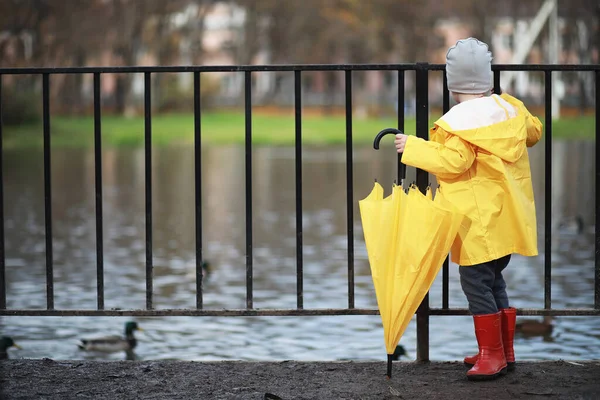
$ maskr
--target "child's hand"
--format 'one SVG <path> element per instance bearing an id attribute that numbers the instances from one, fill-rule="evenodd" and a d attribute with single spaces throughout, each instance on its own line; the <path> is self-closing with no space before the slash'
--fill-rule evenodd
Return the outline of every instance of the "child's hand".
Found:
<path id="1" fill-rule="evenodd" d="M 395 142 L 395 146 L 396 148 L 398 153 L 403 153 L 407 139 L 408 136 L 404 134 L 396 134 Z"/>

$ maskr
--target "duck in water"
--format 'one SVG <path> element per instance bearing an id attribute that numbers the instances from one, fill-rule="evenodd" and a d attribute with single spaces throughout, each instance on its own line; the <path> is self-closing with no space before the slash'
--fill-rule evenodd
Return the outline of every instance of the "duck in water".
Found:
<path id="1" fill-rule="evenodd" d="M 528 319 L 524 320 L 518 321 L 515 326 L 515 331 L 523 336 L 546 336 L 551 334 L 553 330 L 552 320 L 552 316 L 544 316 L 542 321 Z"/>
<path id="2" fill-rule="evenodd" d="M 130 354 L 137 345 L 137 340 L 134 335 L 134 331 L 143 331 L 138 325 L 137 322 L 130 321 L 125 323 L 125 336 L 123 337 L 115 335 L 85 339 L 81 339 L 78 345 L 79 349 L 86 351 L 90 351 L 108 353 L 114 353 L 123 351 Z"/>
<path id="3" fill-rule="evenodd" d="M 396 347 L 394 352 L 392 356 L 392 360 L 396 361 L 400 360 L 401 357 L 408 357 L 408 355 L 405 348 L 401 345 L 399 343 Z"/>
<path id="4" fill-rule="evenodd" d="M 1 337 L 0 338 L 0 360 L 7 359 L 9 358 L 8 353 L 8 349 L 12 347 L 19 349 L 21 348 L 15 343 L 11 337 L 7 336 L 3 336 Z"/>

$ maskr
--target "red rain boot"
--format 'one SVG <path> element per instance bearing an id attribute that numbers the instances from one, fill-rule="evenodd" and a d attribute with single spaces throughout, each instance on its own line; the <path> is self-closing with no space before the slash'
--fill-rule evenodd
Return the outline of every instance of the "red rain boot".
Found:
<path id="1" fill-rule="evenodd" d="M 501 323 L 501 311 L 495 314 L 477 315 L 474 316 L 475 332 L 478 343 L 479 351 L 479 356 L 476 363 L 467 373 L 468 380 L 488 380 L 495 379 L 500 375 L 506 372 L 507 365 L 502 342 Z"/>
<path id="2" fill-rule="evenodd" d="M 516 320 L 516 309 L 511 307 L 511 308 L 502 309 L 501 311 L 502 337 L 504 352 L 507 363 L 507 371 L 514 371 L 516 366 L 515 361 L 514 348 L 513 346 L 515 330 Z"/>
<path id="3" fill-rule="evenodd" d="M 464 365 L 469 368 L 471 368 L 474 366 L 478 359 L 479 355 L 479 353 L 476 354 L 472 356 L 466 356 L 464 359 Z"/>
<path id="4" fill-rule="evenodd" d="M 513 344 L 516 320 L 516 309 L 511 307 L 512 308 L 501 309 L 502 337 L 505 356 L 507 363 L 507 371 L 514 371 L 516 367 Z M 468 356 L 464 358 L 464 363 L 467 367 L 471 368 L 477 361 L 479 354 L 476 354 L 472 356 Z"/>

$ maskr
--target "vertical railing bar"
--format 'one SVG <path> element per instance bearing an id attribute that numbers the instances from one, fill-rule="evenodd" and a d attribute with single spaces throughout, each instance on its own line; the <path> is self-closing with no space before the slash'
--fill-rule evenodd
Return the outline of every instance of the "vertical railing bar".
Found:
<path id="1" fill-rule="evenodd" d="M 429 68 L 427 63 L 417 63 L 416 68 L 416 132 L 418 137 L 427 140 L 429 127 L 428 117 L 429 113 L 428 96 L 428 74 Z M 417 361 L 429 361 L 429 294 L 426 294 L 417 311 Z M 417 168 L 416 180 L 417 186 L 424 194 L 429 183 L 428 172 Z"/>
<path id="2" fill-rule="evenodd" d="M 355 308 L 354 287 L 354 247 L 353 210 L 354 206 L 353 193 L 353 175 L 352 132 L 352 70 L 345 70 L 345 77 L 346 117 L 346 164 L 347 172 L 346 177 L 347 185 L 347 233 L 348 255 L 348 309 Z"/>
<path id="3" fill-rule="evenodd" d="M 2 74 L 0 74 L 0 309 L 6 309 L 6 283 L 5 260 L 5 244 L 4 221 L 4 192 L 3 169 L 3 127 L 2 112 L 3 114 L 2 105 Z"/>
<path id="4" fill-rule="evenodd" d="M 294 73 L 295 84 L 294 88 L 295 102 L 295 164 L 296 200 L 296 235 L 297 291 L 297 309 L 303 309 L 303 224 L 302 201 L 302 81 L 301 70 L 295 70 Z"/>
<path id="5" fill-rule="evenodd" d="M 446 256 L 442 268 L 442 309 L 449 309 L 449 256 Z M 450 108 L 450 94 L 448 89 L 447 74 L 445 70 L 443 72 L 443 114 L 447 113 Z"/>
<path id="6" fill-rule="evenodd" d="M 54 309 L 53 252 L 52 223 L 51 168 L 51 156 L 50 119 L 50 108 L 49 104 L 50 100 L 49 91 L 49 73 L 42 73 L 43 104 L 43 126 L 44 148 L 44 183 L 45 205 L 45 232 L 46 254 L 46 281 L 47 309 L 50 310 Z"/>
<path id="7" fill-rule="evenodd" d="M 194 147 L 195 155 L 194 159 L 195 175 L 195 217 L 196 263 L 196 309 L 203 309 L 203 266 L 202 229 L 202 187 L 201 160 L 202 160 L 201 147 L 201 79 L 199 70 L 193 73 L 194 89 Z"/>
<path id="8" fill-rule="evenodd" d="M 397 81 L 397 128 L 403 132 L 404 132 L 405 122 L 405 112 L 404 108 L 405 96 L 405 70 L 398 70 Z M 402 180 L 405 178 L 405 173 L 406 169 L 401 162 L 402 154 L 397 154 L 397 180 L 398 184 L 402 184 Z"/>
<path id="9" fill-rule="evenodd" d="M 443 107 L 442 111 L 444 115 L 446 113 L 449 111 L 450 107 L 450 93 L 448 87 L 447 74 L 445 70 L 443 72 Z"/>
<path id="10" fill-rule="evenodd" d="M 551 260 L 552 210 L 552 78 L 551 71 L 545 71 L 545 158 L 545 216 L 544 220 L 545 234 L 544 242 L 545 246 L 544 255 L 544 309 L 551 309 Z"/>
<path id="11" fill-rule="evenodd" d="M 500 83 L 501 71 L 499 70 L 495 70 L 493 71 L 494 93 L 500 95 L 501 93 L 501 81 Z"/>
<path id="12" fill-rule="evenodd" d="M 595 268 L 596 272 L 594 282 L 594 308 L 600 309 L 600 211 L 599 213 L 600 207 L 600 71 L 596 71 L 596 206 L 595 211 L 596 215 L 595 250 L 596 250 L 594 258 Z M 585 96 L 585 93 L 581 93 L 581 96 Z"/>
<path id="13" fill-rule="evenodd" d="M 94 116 L 94 143 L 95 165 L 95 196 L 96 218 L 96 244 L 97 290 L 97 307 L 100 311 L 104 309 L 104 274 L 103 251 L 103 201 L 102 178 L 102 149 L 101 126 L 101 77 L 100 73 L 93 73 L 93 80 Z"/>
<path id="14" fill-rule="evenodd" d="M 152 247 L 153 243 L 152 236 L 152 127 L 151 122 L 152 118 L 151 89 L 151 72 L 144 72 L 144 99 L 145 121 L 145 209 L 146 231 L 146 309 L 153 309 L 153 251 Z"/>
<path id="15" fill-rule="evenodd" d="M 247 309 L 253 309 L 253 248 L 252 225 L 252 88 L 251 71 L 245 71 L 245 151 L 246 209 L 246 287 L 247 291 L 246 300 L 246 305 Z"/>

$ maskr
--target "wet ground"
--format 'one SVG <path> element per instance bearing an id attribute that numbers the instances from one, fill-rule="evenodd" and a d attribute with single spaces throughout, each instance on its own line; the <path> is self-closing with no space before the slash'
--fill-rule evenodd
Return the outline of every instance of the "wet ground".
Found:
<path id="1" fill-rule="evenodd" d="M 210 362 L 168 361 L 58 361 L 44 360 L 7 360 L 0 363 L 1 399 L 232 399 L 470 399 L 600 399 L 600 361 L 573 362 L 569 361 L 529 362 L 519 363 L 516 370 L 495 381 L 485 382 L 471 382 L 466 379 L 463 364 L 456 362 L 443 362 L 427 363 L 395 362 L 391 381 L 385 377 L 385 362 L 248 362 L 232 361 Z"/>

